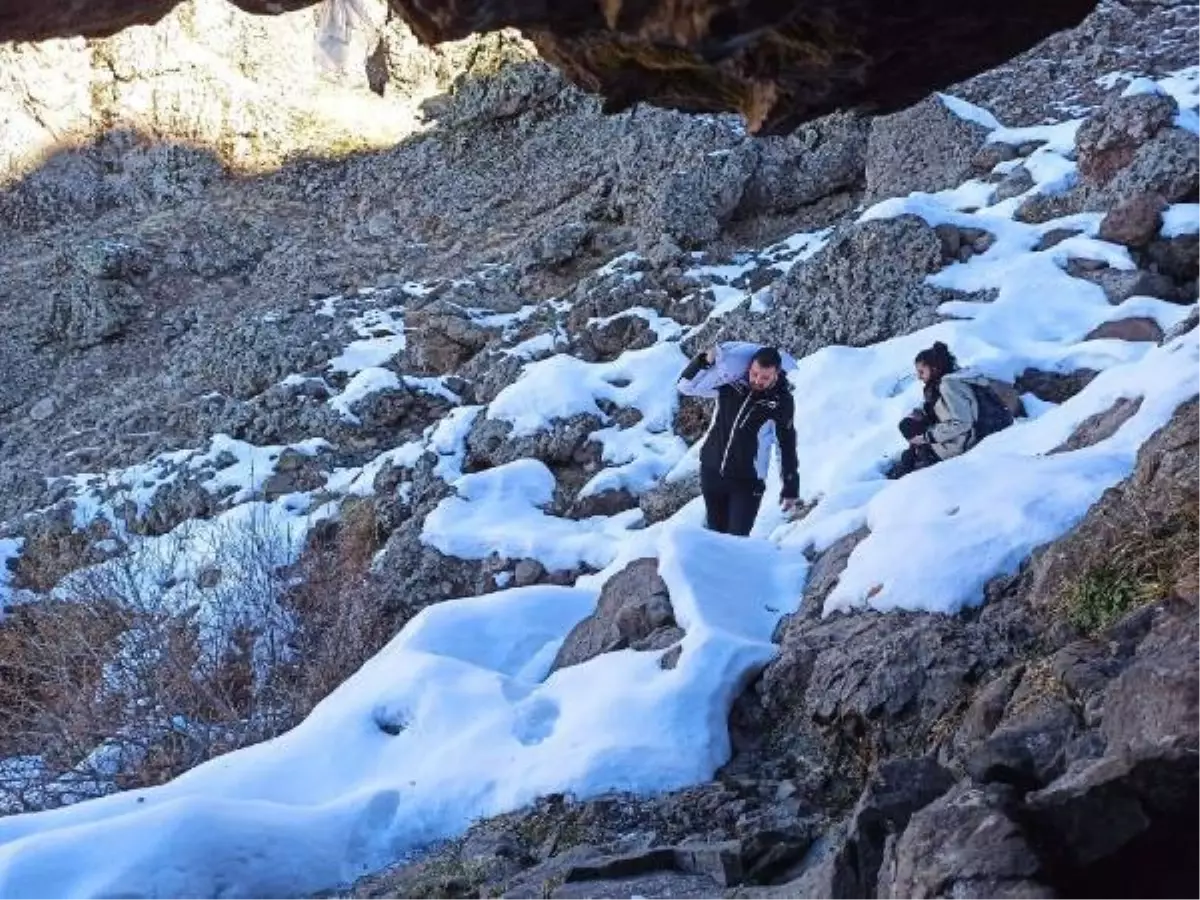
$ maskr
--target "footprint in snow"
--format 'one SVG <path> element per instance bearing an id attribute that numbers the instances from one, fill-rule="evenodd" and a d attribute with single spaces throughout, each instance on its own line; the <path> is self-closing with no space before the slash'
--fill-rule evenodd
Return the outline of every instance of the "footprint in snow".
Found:
<path id="1" fill-rule="evenodd" d="M 516 707 L 512 731 L 514 737 L 523 745 L 530 746 L 540 743 L 552 734 L 560 713 L 558 704 L 546 698 L 539 698 Z"/>

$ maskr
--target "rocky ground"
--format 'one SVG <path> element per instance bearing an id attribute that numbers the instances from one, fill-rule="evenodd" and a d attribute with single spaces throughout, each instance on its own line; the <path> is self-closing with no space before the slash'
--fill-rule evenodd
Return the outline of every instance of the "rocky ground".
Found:
<path id="1" fill-rule="evenodd" d="M 534 457 L 555 473 L 554 513 L 575 519 L 639 508 L 652 523 L 695 496 L 694 482 L 674 482 L 636 496 L 622 489 L 581 496 L 579 488 L 605 466 L 589 417 L 516 439 L 500 421 L 464 415 L 450 445 L 414 460 L 383 459 L 466 408 L 491 402 L 528 361 L 561 349 L 596 363 L 653 343 L 665 318 L 681 328 L 686 353 L 724 336 L 763 339 L 805 354 L 833 343 L 862 346 L 933 324 L 948 294 L 925 276 L 989 250 L 992 234 L 907 218 L 857 223 L 862 204 L 982 178 L 1016 198 L 1030 187 L 1033 145 L 984 144 L 987 131 L 932 99 L 887 119 L 830 116 L 783 138 L 751 139 L 733 118 L 686 115 L 643 107 L 610 117 L 512 38 L 437 58 L 411 48 L 400 33 L 389 45 L 388 89 L 423 99 L 425 122 L 393 146 L 326 159 L 296 157 L 329 150 L 330 122 L 286 153 L 274 152 L 274 118 L 234 154 L 212 134 L 172 134 L 168 120 L 131 134 L 90 122 L 84 143 L 30 170 L 13 154 L 0 211 L 0 435 L 0 537 L 25 541 L 14 587 L 41 595 L 76 568 L 113 555 L 111 529 L 79 535 L 80 473 L 128 473 L 97 488 L 135 534 L 160 535 L 231 508 L 246 498 L 210 487 L 231 463 L 218 449 L 172 462 L 162 454 L 210 446 L 213 436 L 276 448 L 257 494 L 268 500 L 302 490 L 347 500 L 337 472 L 367 465 L 370 548 L 357 571 L 395 629 L 422 606 L 511 584 L 569 583 L 580 571 L 550 571 L 531 559 L 456 560 L 419 541 L 426 517 L 449 492 L 443 456 L 470 472 Z M 357 884 L 353 896 L 1065 896 L 1193 893 L 1196 832 L 1196 403 L 1188 405 L 1142 449 L 1134 476 L 1106 496 L 1074 531 L 1030 558 L 1017 576 L 990 584 L 985 606 L 956 618 L 916 613 L 819 616 L 859 534 L 817 557 L 803 605 L 778 630 L 779 656 L 733 706 L 734 756 L 713 782 L 661 797 L 545 798 L 533 808 L 479 824 L 461 840 Z M 1099 284 L 1114 304 L 1134 295 L 1196 302 L 1196 236 L 1160 237 L 1162 209 L 1197 199 L 1197 142 L 1175 124 L 1175 102 L 1160 96 L 1119 97 L 1125 80 L 1096 81 L 1116 71 L 1159 77 L 1195 63 L 1196 6 L 1107 4 L 1079 28 L 953 90 L 1015 126 L 1085 114 L 1074 144 L 1081 180 L 1066 193 L 1027 198 L 1016 218 L 1036 223 L 1083 211 L 1105 213 L 1102 236 L 1130 249 L 1135 271 L 1074 259 L 1072 275 Z M 679 630 L 652 566 L 634 564 L 560 650 L 559 667 L 617 648 L 667 648 Z M 398 339 L 383 368 L 428 379 L 331 407 L 353 378 L 329 368 L 354 341 Z M 83 42 L 41 51 L 0 47 L 34 76 L 86 52 L 106 91 L 135 92 L 144 73 L 123 74 L 119 44 Z M 1012 391 L 1057 402 L 1078 392 L 1095 373 L 1027 370 Z M 1138 608 L 1123 617 L 1093 607 L 1088 578 L 1132 583 Z M 1124 319 L 1099 337 L 1163 341 L 1153 320 Z M 1118 405 L 1072 437 L 1082 447 L 1112 433 L 1128 410 Z M 689 443 L 704 432 L 704 407 L 685 402 L 671 425 Z M 166 488 L 127 502 L 153 460 Z M 629 408 L 603 412 L 633 425 Z"/>

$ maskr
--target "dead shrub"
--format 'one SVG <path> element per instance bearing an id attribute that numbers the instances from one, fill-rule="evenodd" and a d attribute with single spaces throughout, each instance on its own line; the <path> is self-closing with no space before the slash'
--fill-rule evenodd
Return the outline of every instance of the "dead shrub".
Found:
<path id="1" fill-rule="evenodd" d="M 296 585 L 284 598 L 285 605 L 294 610 L 298 624 L 293 640 L 296 649 L 295 662 L 283 673 L 297 709 L 311 709 L 376 653 L 402 625 L 389 613 L 369 577 L 369 565 L 382 544 L 373 501 L 352 501 L 344 505 L 339 525 L 329 534 L 322 533 L 310 542 L 297 567 Z"/>
<path id="2" fill-rule="evenodd" d="M 297 563 L 281 566 L 289 538 L 267 520 L 246 515 L 226 531 L 201 532 L 211 543 L 201 563 L 190 562 L 196 546 L 157 539 L 116 559 L 57 578 L 55 595 L 19 607 L 0 624 L 0 812 L 21 812 L 56 806 L 118 790 L 159 784 L 214 756 L 276 736 L 296 724 L 390 638 L 396 625 L 371 587 L 367 570 L 380 542 L 372 501 L 347 503 L 337 527 L 314 529 Z"/>
<path id="3" fill-rule="evenodd" d="M 91 554 L 92 538 L 87 532 L 44 529 L 27 536 L 20 555 L 13 566 L 13 586 L 39 592 L 47 592 L 53 589 L 64 577 L 94 561 Z"/>

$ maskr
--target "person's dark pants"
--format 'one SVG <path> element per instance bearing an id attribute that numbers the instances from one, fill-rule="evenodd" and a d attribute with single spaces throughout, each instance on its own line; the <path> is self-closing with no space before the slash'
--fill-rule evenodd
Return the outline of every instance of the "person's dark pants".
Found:
<path id="1" fill-rule="evenodd" d="M 903 452 L 898 463 L 887 476 L 892 479 L 897 479 L 913 472 L 933 465 L 941 461 L 940 459 L 928 444 L 920 444 L 916 445 L 910 445 Z"/>
<path id="2" fill-rule="evenodd" d="M 740 536 L 749 536 L 756 519 L 765 489 L 763 481 L 756 479 L 737 479 L 724 477 L 718 471 L 707 468 L 701 468 L 701 487 L 707 514 L 707 526 L 710 530 Z"/>

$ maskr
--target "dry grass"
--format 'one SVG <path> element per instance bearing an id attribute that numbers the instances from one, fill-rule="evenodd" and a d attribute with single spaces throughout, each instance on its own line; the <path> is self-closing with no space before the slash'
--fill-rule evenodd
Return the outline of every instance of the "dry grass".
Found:
<path id="1" fill-rule="evenodd" d="M 1152 518 L 1143 511 L 1133 511 L 1118 533 L 1115 529 L 1100 561 L 1088 567 L 1079 578 L 1065 585 L 1059 602 L 1070 622 L 1087 633 L 1097 633 L 1109 627 L 1134 608 L 1166 598 L 1174 592 L 1176 585 L 1188 578 L 1194 578 L 1199 564 L 1197 546 L 1200 536 L 1200 516 L 1195 495 L 1180 497 L 1168 516 Z"/>
<path id="2" fill-rule="evenodd" d="M 13 586 L 39 592 L 49 592 L 68 574 L 86 565 L 90 560 L 89 553 L 94 537 L 86 532 L 73 531 L 61 532 L 47 530 L 27 537 L 21 554 L 16 561 L 13 573 Z"/>
<path id="3" fill-rule="evenodd" d="M 285 604 L 295 612 L 299 626 L 294 637 L 295 660 L 281 674 L 295 703 L 298 720 L 377 652 L 402 624 L 386 612 L 382 598 L 376 594 L 368 577 L 369 566 L 382 541 L 372 501 L 351 501 L 344 505 L 340 525 L 334 534 L 313 540 L 297 568 L 298 582 L 285 598 Z"/>
<path id="4" fill-rule="evenodd" d="M 294 726 L 389 639 L 397 626 L 373 592 L 366 570 L 380 543 L 372 502 L 364 501 L 346 506 L 340 525 L 315 532 L 297 565 L 284 570 L 274 564 L 276 536 L 252 521 L 224 541 L 218 560 L 228 568 L 216 584 L 217 610 L 210 590 L 204 615 L 190 593 L 165 611 L 159 586 L 173 583 L 176 559 L 129 556 L 115 564 L 81 571 L 59 584 L 56 596 L 18 607 L 0 625 L 0 811 L 15 812 L 51 807 L 116 790 L 159 784 L 217 755 L 273 737 Z M 13 765 L 18 756 L 30 764 Z"/>

